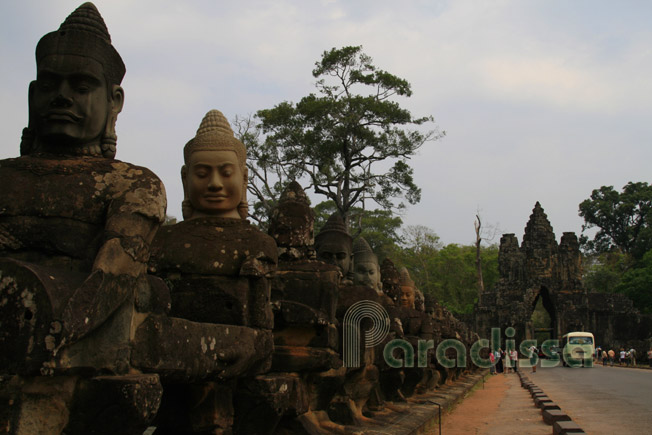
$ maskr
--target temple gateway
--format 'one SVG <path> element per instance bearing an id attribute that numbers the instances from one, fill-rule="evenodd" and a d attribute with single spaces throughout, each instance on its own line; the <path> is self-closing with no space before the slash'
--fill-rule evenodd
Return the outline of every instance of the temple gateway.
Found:
<path id="1" fill-rule="evenodd" d="M 514 234 L 504 234 L 500 240 L 499 261 L 499 281 L 495 288 L 487 290 L 481 294 L 475 309 L 475 328 L 482 337 L 490 337 L 492 328 L 500 328 L 503 339 L 506 328 L 513 327 L 516 331 L 515 339 L 517 345 L 524 339 L 543 339 L 560 339 L 565 333 L 573 331 L 588 331 L 594 334 L 597 345 L 607 348 L 634 347 L 642 355 L 647 350 L 652 329 L 652 316 L 640 314 L 627 297 L 621 294 L 589 293 L 582 283 L 581 257 L 577 236 L 571 232 L 564 232 L 558 244 L 553 229 L 541 205 L 537 202 L 526 226 L 521 245 Z M 533 321 L 534 309 L 541 303 L 540 310 L 539 322 Z"/>

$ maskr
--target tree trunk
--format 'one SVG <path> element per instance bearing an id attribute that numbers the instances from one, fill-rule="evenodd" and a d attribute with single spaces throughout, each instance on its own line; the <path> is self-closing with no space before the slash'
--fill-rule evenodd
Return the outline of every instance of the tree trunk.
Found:
<path id="1" fill-rule="evenodd" d="M 476 235 L 476 240 L 475 244 L 476 248 L 476 265 L 478 285 L 478 297 L 480 298 L 482 292 L 484 292 L 484 286 L 482 270 L 481 253 L 481 243 L 482 239 L 481 234 L 481 220 L 479 214 L 476 214 L 476 221 L 474 224 Z"/>

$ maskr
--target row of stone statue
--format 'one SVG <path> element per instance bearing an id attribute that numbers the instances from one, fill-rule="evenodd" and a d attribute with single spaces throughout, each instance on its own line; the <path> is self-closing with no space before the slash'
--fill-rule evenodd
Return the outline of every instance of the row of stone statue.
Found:
<path id="1" fill-rule="evenodd" d="M 94 4 L 84 3 L 55 31 L 43 36 L 36 48 L 37 79 L 29 85 L 29 125 L 23 132 L 20 157 L 0 161 L 0 375 L 0 398 L 6 406 L 0 413 L 0 426 L 8 433 L 112 433 L 139 434 L 152 424 L 158 434 L 347 432 L 397 408 L 388 402 L 402 402 L 415 393 L 424 393 L 460 375 L 464 369 L 445 369 L 431 355 L 427 367 L 390 368 L 383 359 L 382 344 L 370 348 L 360 339 L 361 367 L 342 366 L 342 320 L 348 308 L 360 301 L 374 301 L 387 310 L 392 328 L 384 342 L 397 337 L 410 341 L 455 338 L 471 344 L 477 337 L 433 300 L 424 299 L 405 270 L 398 272 L 389 259 L 380 265 L 364 238 L 353 241 L 340 217 L 333 215 L 317 236 L 313 236 L 314 214 L 300 185 L 291 182 L 270 219 L 269 235 L 247 223 L 247 182 L 246 151 L 219 110 L 210 111 L 183 150 L 184 222 L 162 227 L 166 206 L 165 189 L 157 176 L 145 168 L 114 160 L 116 145 L 115 123 L 125 96 L 120 84 L 126 69 Z M 361 336 L 371 327 L 363 322 Z"/>

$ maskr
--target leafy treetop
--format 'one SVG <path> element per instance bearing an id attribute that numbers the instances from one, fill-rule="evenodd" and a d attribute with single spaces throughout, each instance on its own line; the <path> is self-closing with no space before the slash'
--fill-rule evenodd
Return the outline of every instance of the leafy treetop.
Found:
<path id="1" fill-rule="evenodd" d="M 642 258 L 645 253 L 652 248 L 652 186 L 644 182 L 630 182 L 623 187 L 622 193 L 614 190 L 613 186 L 603 186 L 593 191 L 590 198 L 583 201 L 579 206 L 579 214 L 585 221 L 582 231 L 594 227 L 600 228 L 591 241 L 587 236 L 581 235 L 580 241 L 587 251 L 601 253 L 617 251 L 632 255 L 636 259 Z"/>
<path id="2" fill-rule="evenodd" d="M 375 67 L 370 57 L 362 52 L 362 46 L 349 46 L 324 52 L 312 73 L 316 80 L 317 94 L 311 93 L 297 103 L 283 102 L 270 109 L 257 111 L 259 126 L 266 138 L 246 145 L 259 147 L 254 152 L 261 160 L 252 162 L 254 173 L 274 173 L 288 182 L 294 179 L 308 179 L 308 188 L 334 202 L 337 210 L 347 222 L 351 208 L 371 200 L 385 209 L 399 209 L 405 206 L 402 202 L 395 203 L 394 199 L 403 196 L 412 205 L 420 200 L 421 191 L 414 182 L 412 169 L 407 162 L 425 142 L 439 138 L 445 134 L 434 131 L 405 130 L 405 126 L 418 126 L 434 120 L 431 116 L 416 118 L 392 99 L 398 96 L 408 97 L 413 94 L 407 81 Z M 379 171 L 376 165 L 382 162 L 393 164 Z M 268 191 L 274 193 L 275 186 L 270 182 Z"/>

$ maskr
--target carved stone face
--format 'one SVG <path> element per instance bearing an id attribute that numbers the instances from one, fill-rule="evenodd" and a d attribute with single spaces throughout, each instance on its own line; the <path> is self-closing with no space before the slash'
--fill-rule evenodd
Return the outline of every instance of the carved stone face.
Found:
<path id="1" fill-rule="evenodd" d="M 401 294 L 399 300 L 401 307 L 408 308 L 414 308 L 415 296 L 414 288 L 410 286 L 401 286 Z"/>
<path id="2" fill-rule="evenodd" d="M 183 174 L 184 187 L 187 191 L 187 196 L 194 208 L 193 218 L 205 216 L 227 217 L 241 219 L 237 209 L 243 195 L 244 183 L 244 177 L 235 152 L 226 150 L 203 150 L 193 152 L 188 163 L 184 169 Z"/>
<path id="3" fill-rule="evenodd" d="M 354 283 L 357 284 L 365 285 L 372 288 L 378 292 L 382 291 L 379 269 L 378 264 L 372 261 L 364 262 L 357 262 L 356 260 L 354 267 Z"/>
<path id="4" fill-rule="evenodd" d="M 37 135 L 47 143 L 64 143 L 74 145 L 99 145 L 104 132 L 112 102 L 113 95 L 108 95 L 108 89 L 102 65 L 98 62 L 87 57 L 76 55 L 48 55 L 39 64 L 36 80 L 33 85 L 30 97 L 30 108 L 36 127 Z M 120 88 L 119 103 L 121 108 L 122 92 Z"/>
<path id="5" fill-rule="evenodd" d="M 350 247 L 345 244 L 342 237 L 331 237 L 330 235 L 326 235 L 327 239 L 318 246 L 317 257 L 324 262 L 338 266 L 345 277 L 350 270 L 351 262 L 351 252 Z"/>

